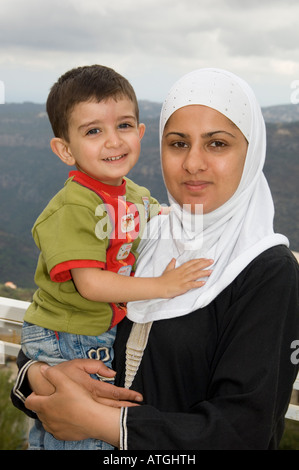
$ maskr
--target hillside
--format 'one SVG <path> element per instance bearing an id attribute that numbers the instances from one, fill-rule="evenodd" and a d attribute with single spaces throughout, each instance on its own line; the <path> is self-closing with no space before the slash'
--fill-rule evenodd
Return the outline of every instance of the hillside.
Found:
<path id="1" fill-rule="evenodd" d="M 31 228 L 36 218 L 48 201 L 63 184 L 68 174 L 68 170 L 50 150 L 49 143 L 52 134 L 44 106 L 31 103 L 7 104 L 0 106 L 0 284 L 10 280 L 21 287 L 32 287 L 37 255 L 37 251 L 31 238 Z M 275 228 L 289 237 L 292 249 L 299 252 L 299 207 L 297 182 L 299 173 L 299 106 L 288 105 L 267 108 L 263 111 L 267 122 L 268 142 L 268 152 L 265 170 L 273 195 L 276 207 Z M 140 105 L 141 120 L 146 123 L 146 133 L 142 143 L 142 153 L 138 163 L 129 176 L 138 183 L 149 187 L 153 195 L 163 202 L 168 202 L 161 175 L 158 138 L 158 127 L 160 104 L 141 100 Z"/>

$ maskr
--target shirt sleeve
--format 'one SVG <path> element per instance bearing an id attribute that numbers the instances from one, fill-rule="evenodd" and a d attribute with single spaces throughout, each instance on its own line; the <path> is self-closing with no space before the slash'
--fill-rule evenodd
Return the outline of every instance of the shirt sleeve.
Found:
<path id="1" fill-rule="evenodd" d="M 27 409 L 25 406 L 25 400 L 32 392 L 29 385 L 27 377 L 27 372 L 29 368 L 35 361 L 31 360 L 25 356 L 21 349 L 17 358 L 18 374 L 13 388 L 11 391 L 11 400 L 14 406 L 35 420 L 37 418 L 36 414 L 32 411 Z"/>
<path id="2" fill-rule="evenodd" d="M 298 266 L 289 255 L 282 259 L 270 260 L 266 269 L 262 261 L 253 263 L 244 276 L 240 276 L 231 290 L 232 299 L 219 327 L 219 339 L 210 368 L 210 381 L 206 399 L 192 404 L 189 409 L 182 412 L 163 412 L 152 406 L 147 405 L 129 408 L 122 415 L 122 437 L 121 448 L 130 450 L 153 449 L 234 450 L 267 449 L 276 448 L 283 431 L 284 418 L 289 402 L 293 383 L 298 372 L 298 366 L 291 362 L 291 342 L 299 336 Z M 200 364 L 194 367 L 194 373 L 190 380 L 200 380 Z"/>
<path id="3" fill-rule="evenodd" d="M 65 282 L 71 279 L 71 269 L 82 268 L 94 268 L 105 269 L 105 263 L 94 260 L 74 260 L 70 261 L 67 261 L 54 266 L 50 272 L 50 277 L 53 282 Z"/>
<path id="4" fill-rule="evenodd" d="M 100 239 L 97 229 L 97 225 L 102 218 L 84 206 L 68 204 L 66 204 L 35 225 L 33 232 L 34 240 L 42 253 L 49 273 L 57 266 L 63 263 L 72 261 L 85 260 L 97 261 L 101 263 L 106 263 L 106 251 L 109 239 L 106 232 L 102 231 L 104 236 Z M 57 271 L 62 272 L 59 268 Z"/>
<path id="5" fill-rule="evenodd" d="M 156 199 L 151 196 L 150 199 L 150 207 L 149 216 L 148 220 L 149 220 L 157 215 L 160 215 L 161 213 L 161 206 L 157 199 Z"/>

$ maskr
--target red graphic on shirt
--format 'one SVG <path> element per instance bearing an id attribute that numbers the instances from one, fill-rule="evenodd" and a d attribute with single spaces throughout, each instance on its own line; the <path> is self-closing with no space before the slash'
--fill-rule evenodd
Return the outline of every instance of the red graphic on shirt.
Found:
<path id="1" fill-rule="evenodd" d="M 96 238 L 103 239 L 109 238 L 108 248 L 106 252 L 106 263 L 100 261 L 90 260 L 75 260 L 62 263 L 54 267 L 51 273 L 52 280 L 59 282 L 63 282 L 71 278 L 70 269 L 77 267 L 97 267 L 117 273 L 121 275 L 132 276 L 134 275 L 133 269 L 136 259 L 131 250 L 134 241 L 138 237 L 140 228 L 140 216 L 137 206 L 133 203 L 126 200 L 126 184 L 125 179 L 120 187 L 109 186 L 97 181 L 85 174 L 79 171 L 72 171 L 69 176 L 73 176 L 73 181 L 95 192 L 100 198 L 102 202 L 95 210 L 96 220 L 100 219 L 93 228 Z M 118 323 L 126 316 L 126 304 L 110 304 L 112 311 L 112 319 L 110 329 Z"/>

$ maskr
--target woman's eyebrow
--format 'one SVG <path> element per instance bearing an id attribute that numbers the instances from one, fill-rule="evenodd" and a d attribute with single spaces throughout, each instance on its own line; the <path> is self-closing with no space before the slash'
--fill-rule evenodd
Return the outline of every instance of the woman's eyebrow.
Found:
<path id="1" fill-rule="evenodd" d="M 209 138 L 213 136 L 214 134 L 223 133 L 235 138 L 236 137 L 232 134 L 226 131 L 222 130 L 215 130 L 217 131 L 213 131 L 201 134 L 201 137 L 204 138 Z M 189 134 L 184 133 L 180 132 L 172 131 L 165 135 L 165 137 L 168 137 L 172 135 L 178 136 L 182 138 L 186 138 L 190 137 Z"/>
<path id="2" fill-rule="evenodd" d="M 172 131 L 172 132 L 167 133 L 165 136 L 166 137 L 168 137 L 172 135 L 181 137 L 182 138 L 186 138 L 190 135 L 184 133 Z"/>
<path id="3" fill-rule="evenodd" d="M 222 130 L 216 130 L 218 131 L 213 131 L 202 134 L 201 137 L 206 138 L 212 137 L 215 134 L 219 133 L 223 133 L 228 135 L 234 138 L 236 137 L 232 134 L 226 131 Z"/>

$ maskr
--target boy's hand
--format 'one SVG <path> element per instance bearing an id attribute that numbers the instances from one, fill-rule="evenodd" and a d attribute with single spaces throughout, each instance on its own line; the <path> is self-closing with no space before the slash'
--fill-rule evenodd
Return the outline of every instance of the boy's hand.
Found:
<path id="1" fill-rule="evenodd" d="M 183 294 L 189 290 L 201 287 L 205 284 L 205 281 L 200 279 L 207 277 L 212 273 L 212 270 L 205 269 L 213 264 L 213 260 L 205 259 L 196 259 L 186 262 L 176 269 L 175 266 L 176 260 L 172 259 L 162 275 L 157 279 L 161 284 L 161 288 L 163 293 L 162 298 L 171 298 Z"/>

